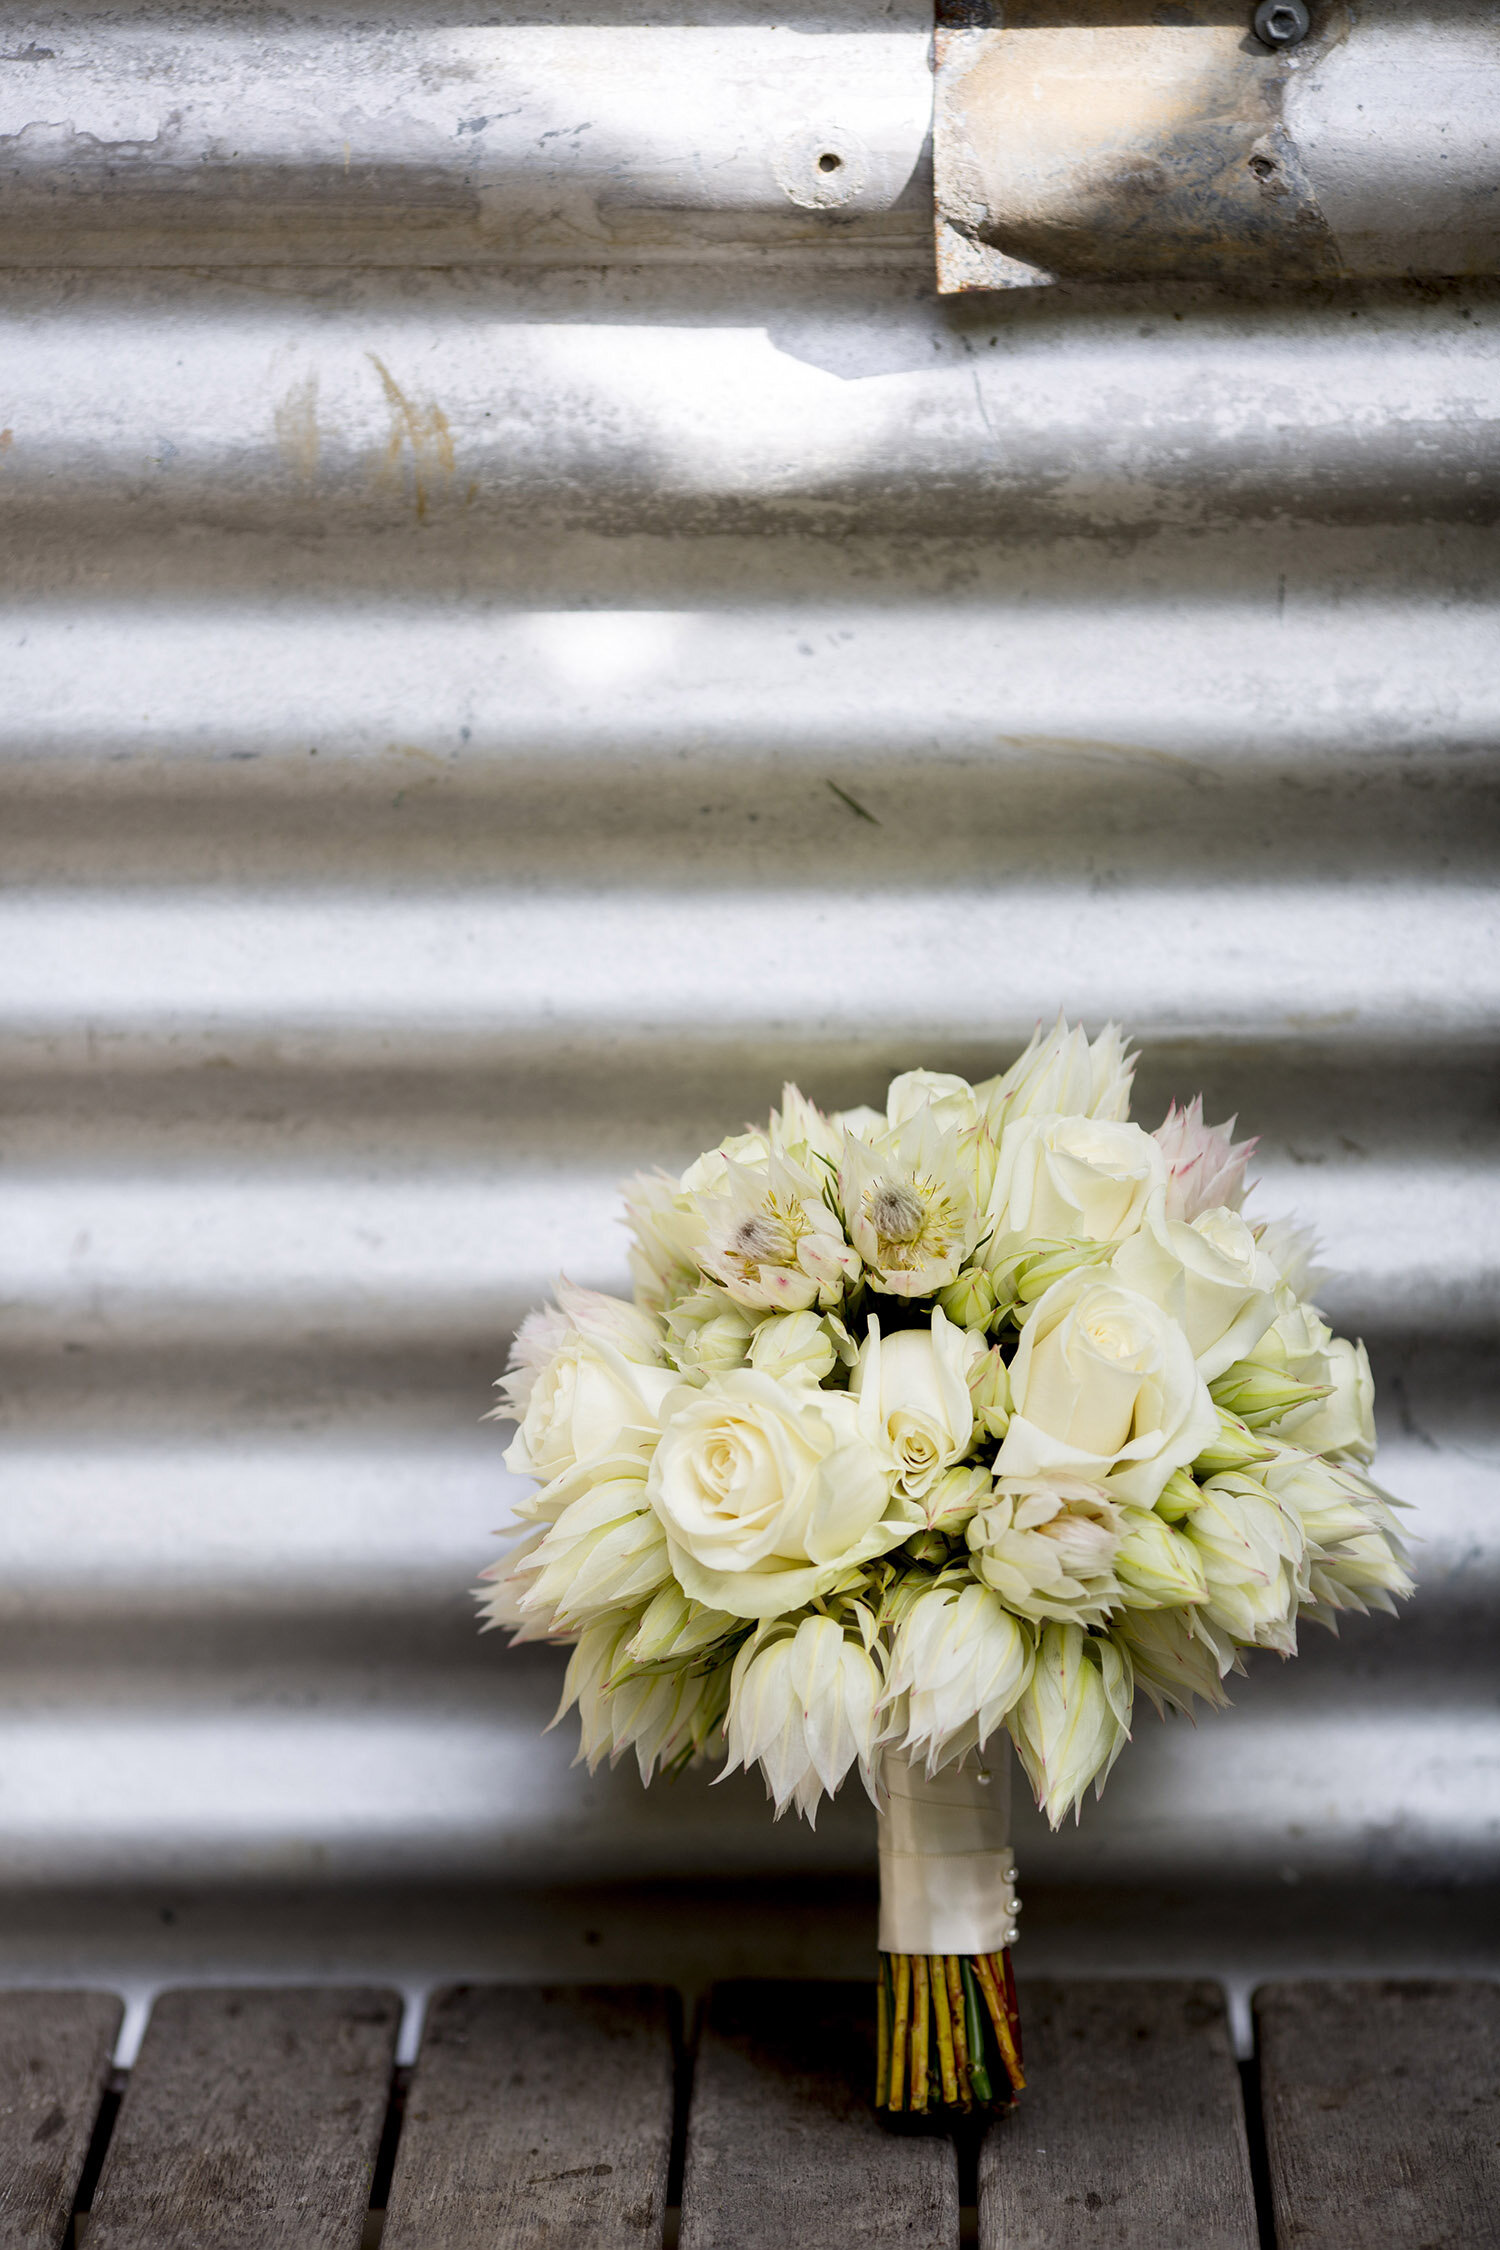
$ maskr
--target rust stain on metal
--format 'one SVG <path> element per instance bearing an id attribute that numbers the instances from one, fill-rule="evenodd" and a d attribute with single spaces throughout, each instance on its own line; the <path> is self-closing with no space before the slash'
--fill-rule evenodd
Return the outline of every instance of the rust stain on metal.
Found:
<path id="1" fill-rule="evenodd" d="M 367 356 L 382 383 L 392 424 L 382 463 L 382 473 L 393 480 L 401 475 L 404 449 L 409 444 L 412 457 L 412 484 L 416 516 L 425 517 L 434 484 L 446 485 L 454 471 L 454 450 L 447 416 L 435 402 L 413 402 L 402 391 L 379 356 L 371 351 Z"/>
<path id="2" fill-rule="evenodd" d="M 997 745 L 1026 752 L 1098 757 L 1144 763 L 1182 773 L 1206 774 L 1210 771 L 1201 760 L 1148 745 L 1079 736 L 1065 736 L 1031 733 L 1006 733 L 995 736 Z"/>
<path id="3" fill-rule="evenodd" d="M 938 29 L 935 152 L 939 288 L 944 294 L 1088 278 L 1312 278 L 1340 271 L 1338 253 L 1283 120 L 1288 71 L 1306 64 L 1265 48 L 1249 34 L 1243 0 L 1184 0 L 1154 7 L 1143 0 L 1011 0 L 1001 9 L 977 0 L 945 0 Z M 1320 54 L 1345 34 L 1342 4 L 1320 9 L 1312 51 Z"/>
<path id="4" fill-rule="evenodd" d="M 317 414 L 318 378 L 314 371 L 292 385 L 273 410 L 277 444 L 284 460 L 303 483 L 311 484 L 317 473 L 320 442 Z"/>

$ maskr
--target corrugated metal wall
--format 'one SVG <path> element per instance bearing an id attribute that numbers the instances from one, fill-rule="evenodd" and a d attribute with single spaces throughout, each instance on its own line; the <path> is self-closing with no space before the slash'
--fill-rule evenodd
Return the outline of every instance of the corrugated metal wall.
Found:
<path id="1" fill-rule="evenodd" d="M 465 1590 L 506 1510 L 498 1434 L 479 1424 L 512 1322 L 562 1264 L 581 1282 L 619 1283 L 616 1176 L 693 1150 L 767 1105 L 788 1073 L 828 1103 L 862 1099 L 911 1062 L 988 1071 L 1041 1014 L 1120 1015 L 1144 1043 L 1143 1114 L 1196 1089 L 1264 1135 L 1263 1194 L 1317 1222 L 1339 1276 L 1327 1306 L 1376 1353 L 1390 1484 L 1417 1504 L 1422 1591 L 1412 1612 L 1259 1664 L 1231 1716 L 1139 1735 L 1079 1833 L 1022 1835 L 1030 1877 L 1116 1883 L 1492 1875 L 1500 1816 L 1495 1646 L 1500 1480 L 1491 1346 L 1500 1323 L 1495 1091 L 1500 303 L 1491 284 L 1406 284 L 1232 297 L 1107 287 L 938 304 L 930 280 L 928 10 L 916 0 L 843 0 L 782 18 L 768 4 L 516 6 L 476 27 L 433 0 L 380 15 L 147 5 L 9 21 L 0 63 L 0 473 L 6 590 L 0 706 L 0 1421 L 0 1880 L 9 1887 L 556 1878 L 869 1865 L 868 1812 L 841 1802 L 817 1836 L 767 1818 L 757 1790 L 583 1779 L 548 1716 L 555 1662 L 472 1638 Z"/>

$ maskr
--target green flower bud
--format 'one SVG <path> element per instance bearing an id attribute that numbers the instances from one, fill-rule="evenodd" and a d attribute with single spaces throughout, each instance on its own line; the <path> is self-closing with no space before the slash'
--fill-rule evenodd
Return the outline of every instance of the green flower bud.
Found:
<path id="1" fill-rule="evenodd" d="M 1125 1610 L 1113 1630 L 1132 1661 L 1136 1682 L 1164 1717 L 1169 1707 L 1191 1715 L 1195 1696 L 1215 1708 L 1224 1708 L 1229 1701 L 1221 1686 L 1221 1671 L 1212 1645 L 1195 1629 L 1196 1612 L 1180 1610 Z"/>
<path id="2" fill-rule="evenodd" d="M 923 1530 L 907 1542 L 905 1551 L 914 1561 L 941 1566 L 949 1559 L 951 1551 L 950 1541 L 936 1530 Z"/>
<path id="3" fill-rule="evenodd" d="M 932 1530 L 954 1533 L 966 1526 L 978 1509 L 986 1504 L 992 1493 L 992 1480 L 988 1468 L 973 1466 L 958 1466 L 945 1471 L 924 1495 L 923 1504 Z"/>
<path id="4" fill-rule="evenodd" d="M 998 1345 L 976 1359 L 968 1374 L 968 1386 L 977 1426 L 982 1432 L 995 1439 L 1003 1438 L 1009 1426 L 1011 1407 L 1009 1372 Z"/>
<path id="5" fill-rule="evenodd" d="M 1077 1269 L 1105 1261 L 1118 1246 L 1112 1242 L 1084 1242 L 1066 1243 L 1022 1258 L 1015 1267 L 1012 1288 L 1015 1300 L 1026 1306 L 1035 1302 L 1057 1281 Z"/>
<path id="6" fill-rule="evenodd" d="M 674 1582 L 663 1587 L 647 1606 L 636 1630 L 621 1653 L 632 1666 L 682 1660 L 743 1629 L 743 1621 L 691 1601 Z"/>
<path id="7" fill-rule="evenodd" d="M 1214 1403 L 1243 1422 L 1253 1431 L 1279 1421 L 1290 1412 L 1328 1394 L 1328 1387 L 1297 1382 L 1292 1376 L 1241 1359 L 1208 1386 Z"/>
<path id="8" fill-rule="evenodd" d="M 1180 1468 L 1174 1471 L 1155 1504 L 1156 1513 L 1170 1524 L 1179 1523 L 1191 1516 L 1202 1503 L 1202 1493 L 1192 1473 L 1185 1469 Z"/>
<path id="9" fill-rule="evenodd" d="M 960 1273 L 956 1280 L 938 1293 L 936 1301 L 954 1324 L 965 1329 L 986 1330 L 993 1321 L 996 1310 L 996 1296 L 992 1279 L 982 1268 L 970 1267 Z"/>
<path id="10" fill-rule="evenodd" d="M 1114 1559 L 1115 1573 L 1126 1593 L 1127 1606 L 1143 1609 L 1184 1607 L 1207 1599 L 1207 1586 L 1203 1570 L 1190 1541 L 1150 1510 L 1131 1508 L 1124 1511 L 1126 1529 Z"/>
<path id="11" fill-rule="evenodd" d="M 1299 1572 L 1306 1548 L 1299 1523 L 1259 1479 L 1241 1472 L 1226 1472 L 1211 1479 L 1204 1489 L 1202 1505 L 1188 1521 L 1183 1534 L 1194 1546 L 1209 1588 L 1203 1619 L 1243 1644 L 1278 1648 L 1283 1654 L 1294 1654 Z"/>
<path id="12" fill-rule="evenodd" d="M 1195 1474 L 1205 1478 L 1225 1471 L 1245 1469 L 1272 1457 L 1274 1448 L 1259 1441 L 1247 1424 L 1219 1406 L 1220 1433 L 1197 1458 L 1193 1465 Z"/>

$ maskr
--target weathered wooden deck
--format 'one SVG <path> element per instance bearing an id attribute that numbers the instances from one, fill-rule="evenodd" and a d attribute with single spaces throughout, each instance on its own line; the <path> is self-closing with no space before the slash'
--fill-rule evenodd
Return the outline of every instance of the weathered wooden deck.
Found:
<path id="1" fill-rule="evenodd" d="M 1235 2063 L 1218 1988 L 1203 1983 L 1115 1982 L 1023 1986 L 1032 2085 L 1020 2110 L 974 2146 L 886 2134 L 869 2111 L 872 2001 L 867 1986 L 746 1983 L 716 1987 L 690 2040 L 675 1995 L 657 1988 L 460 1986 L 434 1999 L 412 2073 L 393 2067 L 401 2001 L 383 1989 L 245 1987 L 173 1991 L 158 2000 L 128 2080 L 110 2073 L 121 2003 L 103 1992 L 0 1994 L 0 2250 L 373 2250 L 641 2250 L 677 2240 L 683 2250 L 947 2249 L 971 2238 L 988 2250 L 1258 2250 L 1479 2250 L 1500 2244 L 1500 1987 L 1481 1984 L 1307 1983 L 1272 1986 L 1258 1995 L 1256 2062 Z"/>

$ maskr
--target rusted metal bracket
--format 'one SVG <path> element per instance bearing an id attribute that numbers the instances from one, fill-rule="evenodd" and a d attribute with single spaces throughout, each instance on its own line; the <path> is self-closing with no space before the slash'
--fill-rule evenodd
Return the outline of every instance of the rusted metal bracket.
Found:
<path id="1" fill-rule="evenodd" d="M 1256 35 L 1251 0 L 937 0 L 935 130 L 938 286 L 942 293 L 1034 286 L 1064 280 L 1175 276 L 1220 282 L 1313 279 L 1353 273 L 1476 273 L 1500 269 L 1500 44 L 1496 12 L 1463 0 L 1405 11 L 1357 0 L 1313 0 L 1308 36 L 1277 45 Z M 1416 196 L 1393 197 L 1392 166 L 1416 177 Z"/>

